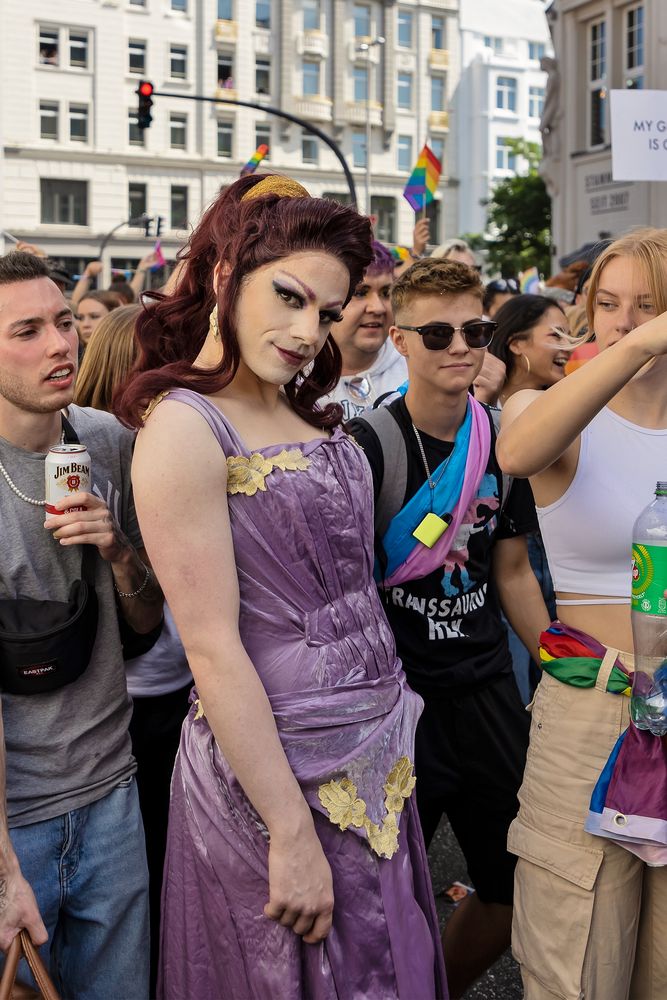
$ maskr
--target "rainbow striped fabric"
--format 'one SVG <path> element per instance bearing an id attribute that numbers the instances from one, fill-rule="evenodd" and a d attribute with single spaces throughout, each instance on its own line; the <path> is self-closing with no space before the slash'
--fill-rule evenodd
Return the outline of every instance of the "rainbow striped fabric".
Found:
<path id="1" fill-rule="evenodd" d="M 425 144 L 402 193 L 415 212 L 423 210 L 433 199 L 438 186 L 442 170 L 441 163 L 429 147 Z"/>
<path id="2" fill-rule="evenodd" d="M 563 683 L 582 688 L 594 687 L 606 648 L 585 634 L 555 621 L 540 635 L 540 659 L 542 668 L 553 677 Z M 618 658 L 607 682 L 607 692 L 629 696 L 631 692 L 631 677 Z"/>
<path id="3" fill-rule="evenodd" d="M 539 290 L 539 285 L 540 281 L 538 268 L 534 266 L 519 273 L 519 285 L 521 294 L 537 294 Z"/>
<path id="4" fill-rule="evenodd" d="M 408 248 L 403 246 L 398 245 L 396 246 L 389 247 L 389 250 L 393 258 L 398 262 L 403 262 L 409 259 L 410 255 Z"/>
<path id="5" fill-rule="evenodd" d="M 239 176 L 244 176 L 248 174 L 254 173 L 261 161 L 265 158 L 269 151 L 269 146 L 266 144 L 260 144 L 252 156 L 242 169 Z"/>

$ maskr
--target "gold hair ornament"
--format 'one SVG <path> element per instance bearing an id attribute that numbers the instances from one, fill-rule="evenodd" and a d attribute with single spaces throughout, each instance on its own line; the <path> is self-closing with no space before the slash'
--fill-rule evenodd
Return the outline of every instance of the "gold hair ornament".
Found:
<path id="1" fill-rule="evenodd" d="M 310 198 L 310 194 L 301 184 L 290 178 L 277 175 L 268 175 L 244 194 L 241 199 L 242 202 L 264 196 L 273 194 L 279 197 L 306 198 Z"/>

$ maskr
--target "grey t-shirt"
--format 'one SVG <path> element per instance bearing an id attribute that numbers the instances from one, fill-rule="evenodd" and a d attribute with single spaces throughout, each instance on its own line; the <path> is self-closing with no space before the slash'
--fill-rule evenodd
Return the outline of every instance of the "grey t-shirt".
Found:
<path id="1" fill-rule="evenodd" d="M 99 605 L 99 621 L 95 646 L 88 668 L 76 681 L 50 693 L 29 696 L 1 695 L 5 736 L 9 827 L 22 826 L 55 817 L 99 799 L 135 770 L 128 730 L 131 706 L 127 691 L 110 565 L 97 556 L 95 582 Z M 37 599 L 67 600 L 72 581 L 81 577 L 81 546 L 61 546 L 44 527 L 45 509 L 28 504 L 13 493 L 0 476 L 0 597 L 28 596 Z M 93 491 L 105 500 L 133 545 L 142 546 L 131 494 L 130 466 L 134 435 L 109 414 L 71 405 L 68 417 L 80 440 L 90 451 Z M 0 459 L 18 489 L 35 500 L 44 498 L 44 454 L 27 452 L 0 438 Z"/>

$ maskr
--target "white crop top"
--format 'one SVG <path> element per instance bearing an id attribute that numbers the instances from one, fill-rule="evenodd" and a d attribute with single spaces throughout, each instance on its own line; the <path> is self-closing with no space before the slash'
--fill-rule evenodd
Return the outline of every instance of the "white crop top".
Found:
<path id="1" fill-rule="evenodd" d="M 631 555 L 632 531 L 636 518 L 652 499 L 657 481 L 667 478 L 667 428 L 657 430 L 640 427 L 604 408 L 582 433 L 578 464 L 574 479 L 564 495 L 549 506 L 536 508 L 555 591 L 610 596 L 615 604 L 629 602 L 631 591 Z"/>

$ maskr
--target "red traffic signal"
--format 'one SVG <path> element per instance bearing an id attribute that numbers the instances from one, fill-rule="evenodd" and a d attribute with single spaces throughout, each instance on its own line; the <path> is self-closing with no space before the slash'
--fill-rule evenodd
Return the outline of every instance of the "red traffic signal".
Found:
<path id="1" fill-rule="evenodd" d="M 136 91 L 139 99 L 138 103 L 137 124 L 139 129 L 146 129 L 151 126 L 152 121 L 151 108 L 153 103 L 152 96 L 154 91 L 154 87 L 152 83 L 145 80 L 141 80 Z"/>

